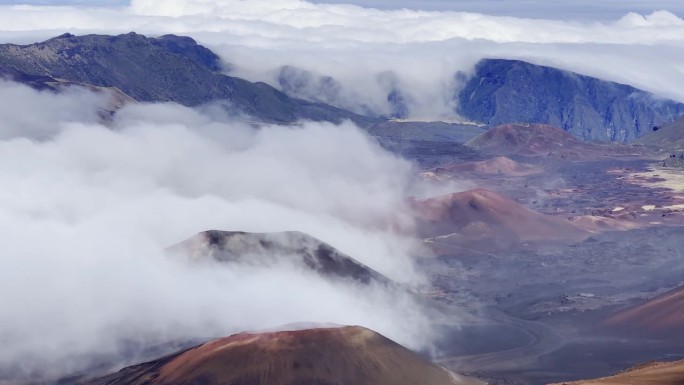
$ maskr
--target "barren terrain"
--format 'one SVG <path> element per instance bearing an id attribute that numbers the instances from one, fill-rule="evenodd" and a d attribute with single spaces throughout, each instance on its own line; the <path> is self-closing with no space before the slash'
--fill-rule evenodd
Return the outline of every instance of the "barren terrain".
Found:
<path id="1" fill-rule="evenodd" d="M 514 124 L 470 141 L 482 158 L 472 162 L 472 156 L 452 156 L 441 153 L 419 153 L 422 164 L 435 181 L 459 182 L 479 189 L 416 202 L 426 244 L 438 255 L 421 259 L 422 268 L 432 277 L 433 290 L 428 293 L 436 300 L 450 305 L 454 314 L 468 312 L 467 322 L 452 323 L 448 314 L 438 322 L 447 337 L 440 344 L 438 362 L 454 370 L 474 374 L 494 384 L 541 384 L 608 376 L 642 362 L 684 358 L 684 341 L 679 333 L 646 334 L 602 326 L 606 319 L 647 306 L 650 300 L 684 283 L 684 216 L 682 192 L 683 170 L 657 168 L 658 156 L 629 146 L 578 143 L 562 133 L 539 141 L 535 129 L 555 132 L 551 127 L 525 126 L 520 137 Z M 624 322 L 639 331 L 641 323 L 622 316 Z M 662 314 L 681 314 L 668 304 Z M 548 143 L 555 151 L 543 150 Z"/>

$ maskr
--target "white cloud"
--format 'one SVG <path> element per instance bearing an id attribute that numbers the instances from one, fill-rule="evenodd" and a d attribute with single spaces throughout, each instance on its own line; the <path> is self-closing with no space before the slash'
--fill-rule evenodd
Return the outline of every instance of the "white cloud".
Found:
<path id="1" fill-rule="evenodd" d="M 97 97 L 85 90 L 58 95 L 38 92 L 4 82 L 0 88 L 0 106 L 13 102 L 13 109 L 0 109 L 0 122 L 14 122 L 38 104 L 45 107 L 39 119 L 20 120 L 12 134 L 0 136 L 0 230 L 4 240 L 0 258 L 0 307 L 3 311 L 0 320 L 0 384 L 8 373 L 63 375 L 82 368 L 102 355 L 123 353 L 133 341 L 141 348 L 177 341 L 206 338 L 303 321 L 366 325 L 414 348 L 430 344 L 429 321 L 409 296 L 378 287 L 362 288 L 350 283 L 330 282 L 297 266 L 188 266 L 165 255 L 163 249 L 207 229 L 265 232 L 296 230 L 311 234 L 377 270 L 403 282 L 421 282 L 411 260 L 418 247 L 411 238 L 411 218 L 401 210 L 409 193 L 413 172 L 410 164 L 387 153 L 351 123 L 339 125 L 306 123 L 298 127 L 267 126 L 257 130 L 229 120 L 210 106 L 194 110 L 171 104 L 132 105 L 121 111 L 109 128 L 90 120 L 99 106 L 82 102 Z"/>
<path id="2" fill-rule="evenodd" d="M 7 139 L 15 137 L 22 137 L 43 138 L 51 136 L 60 129 L 54 122 L 95 122 L 99 119 L 98 112 L 107 107 L 107 95 L 103 93 L 92 93 L 76 87 L 67 89 L 66 93 L 70 97 L 63 97 L 50 92 L 39 92 L 22 85 L 0 79 L 0 107 L 0 139 Z M 26 103 L 30 99 L 34 103 Z"/>
<path id="3" fill-rule="evenodd" d="M 540 18 L 564 20 L 570 19 L 581 20 L 608 20 L 617 18 L 628 12 L 650 13 L 656 10 L 666 9 L 679 14 L 684 13 L 684 8 L 679 0 L 603 0 L 599 1 L 585 0 L 575 0 L 571 2 L 564 0 L 348 0 L 344 2 L 365 6 L 384 9 L 400 9 L 404 8 L 437 11 L 451 11 L 470 12 L 530 18 Z M 332 1 L 320 0 L 314 0 L 313 3 L 329 3 Z"/>
<path id="4" fill-rule="evenodd" d="M 150 35 L 172 33 L 189 35 L 218 52 L 227 63 L 231 63 L 234 75 L 277 85 L 277 69 L 284 65 L 295 65 L 323 76 L 330 75 L 342 85 L 336 105 L 360 112 L 371 110 L 379 114 L 390 113 L 386 85 L 378 78 L 380 73 L 392 70 L 403 89 L 413 118 L 444 119 L 453 118 L 454 73 L 470 69 L 480 57 L 499 57 L 529 60 L 633 85 L 684 102 L 684 91 L 677 85 L 684 82 L 681 48 L 684 41 L 684 22 L 672 12 L 658 11 L 648 14 L 629 13 L 613 21 L 582 21 L 511 17 L 448 11 L 380 10 L 345 4 L 316 4 L 300 0 L 172 0 L 168 1 L 134 0 L 130 7 L 104 8 L 25 6 L 0 6 L 0 36 L 3 40 L 26 43 L 69 31 L 73 33 L 119 33 L 133 30 Z M 621 9 L 614 1 L 603 8 L 614 10 Z M 492 7 L 484 4 L 479 8 L 485 11 Z M 646 9 L 643 3 L 635 9 Z"/>
<path id="5" fill-rule="evenodd" d="M 680 27 L 684 25 L 684 21 L 682 19 L 670 12 L 661 10 L 662 11 L 656 11 L 649 15 L 642 15 L 637 13 L 631 12 L 626 15 L 617 22 L 616 25 L 627 28 L 636 27 Z"/>

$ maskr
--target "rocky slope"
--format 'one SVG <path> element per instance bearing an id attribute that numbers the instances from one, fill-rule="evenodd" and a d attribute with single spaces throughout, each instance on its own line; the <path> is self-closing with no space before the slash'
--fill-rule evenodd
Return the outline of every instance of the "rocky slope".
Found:
<path id="1" fill-rule="evenodd" d="M 221 64 L 219 57 L 190 38 L 172 35 L 150 38 L 134 33 L 116 36 L 96 35 L 77 36 L 65 34 L 46 41 L 29 45 L 0 44 L 0 67 L 15 74 L 15 78 L 32 80 L 46 77 L 102 87 L 116 87 L 135 100 L 145 102 L 175 102 L 188 106 L 194 106 L 218 100 L 227 101 L 227 108 L 266 122 L 289 123 L 302 119 L 338 122 L 344 119 L 351 119 L 364 126 L 376 121 L 328 105 L 291 98 L 265 83 L 252 83 L 242 79 L 224 75 L 220 71 Z"/>
<path id="2" fill-rule="evenodd" d="M 105 120 L 109 117 L 116 111 L 128 103 L 135 101 L 116 87 L 104 87 L 94 86 L 90 84 L 75 82 L 62 79 L 57 79 L 49 76 L 37 75 L 32 75 L 19 71 L 12 67 L 4 66 L 0 65 L 0 79 L 20 83 L 40 91 L 44 91 L 61 92 L 70 87 L 81 87 L 97 93 L 105 93 L 109 95 L 109 103 L 105 110 L 101 111 L 101 115 Z"/>
<path id="3" fill-rule="evenodd" d="M 366 284 L 371 283 L 392 284 L 388 278 L 348 256 L 329 245 L 307 234 L 299 232 L 265 233 L 251 233 L 222 231 L 212 230 L 201 233 L 168 249 L 172 254 L 181 255 L 196 260 L 212 260 L 224 263 L 229 263 L 233 262 L 269 265 L 276 263 L 290 263 L 310 269 L 325 277 L 336 279 L 351 279 Z"/>
<path id="4" fill-rule="evenodd" d="M 659 126 L 653 127 L 651 132 L 639 139 L 636 143 L 654 147 L 657 149 L 662 149 L 669 152 L 679 152 L 684 151 L 684 117 L 683 117 L 670 123 Z"/>
<path id="5" fill-rule="evenodd" d="M 506 247 L 507 245 L 531 242 L 576 242 L 585 238 L 589 233 L 573 225 L 565 218 L 542 214 L 526 207 L 517 202 L 492 191 L 477 189 L 413 202 L 418 220 L 421 235 L 429 239 L 437 245 L 469 245 L 480 242 L 489 247 Z"/>
<path id="6" fill-rule="evenodd" d="M 15 68 L 7 66 L 0 66 L 0 78 L 24 84 L 38 90 L 48 90 L 57 91 L 59 90 L 57 86 L 60 82 L 56 79 L 49 76 L 37 75 L 30 75 L 15 69 Z"/>
<path id="7" fill-rule="evenodd" d="M 561 384 L 551 384 L 554 385 L 684 385 L 684 361 L 678 361 L 674 362 L 652 362 L 638 366 L 620 373 L 614 376 L 593 380 L 589 380 L 573 382 L 565 382 Z"/>
<path id="8" fill-rule="evenodd" d="M 664 159 L 662 163 L 662 167 L 671 168 L 680 168 L 680 169 L 684 168 L 684 153 L 679 153 L 681 154 L 671 154 L 665 159 Z"/>
<path id="9" fill-rule="evenodd" d="M 466 143 L 470 147 L 485 154 L 498 155 L 542 156 L 556 159 L 581 160 L 599 159 L 608 156 L 626 156 L 643 155 L 643 149 L 628 145 L 588 143 L 577 139 L 560 128 L 553 125 L 525 123 L 503 124 L 493 128 Z"/>
<path id="10" fill-rule="evenodd" d="M 620 332 L 630 334 L 637 337 L 658 336 L 665 337 L 684 336 L 684 287 L 679 287 L 650 300 L 620 311 L 612 315 L 603 322 L 603 326 L 610 328 L 613 332 Z"/>
<path id="11" fill-rule="evenodd" d="M 465 84 L 456 97 L 458 104 L 458 113 L 465 118 L 492 126 L 513 122 L 549 124 L 560 127 L 579 139 L 588 140 L 630 142 L 650 132 L 654 126 L 672 122 L 684 113 L 684 104 L 670 100 L 660 99 L 649 93 L 627 85 L 611 82 L 558 69 L 515 60 L 485 59 L 477 63 L 473 75 L 465 79 Z"/>
<path id="12" fill-rule="evenodd" d="M 358 326 L 263 333 L 244 333 L 213 341 L 162 359 L 123 369 L 119 372 L 105 377 L 80 383 L 84 385 L 112 385 L 116 384 L 139 385 L 355 385 L 407 385 L 428 384 L 432 385 L 481 384 L 481 382 L 456 375 L 436 365 L 426 361 L 416 354 L 375 332 Z"/>

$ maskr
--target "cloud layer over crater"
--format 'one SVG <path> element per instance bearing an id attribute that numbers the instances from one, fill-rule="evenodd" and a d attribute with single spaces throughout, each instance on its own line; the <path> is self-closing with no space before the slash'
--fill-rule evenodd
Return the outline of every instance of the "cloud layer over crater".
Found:
<path id="1" fill-rule="evenodd" d="M 298 230 L 312 235 L 400 282 L 419 282 L 411 256 L 420 253 L 410 236 L 412 221 L 402 209 L 405 199 L 415 193 L 412 165 L 385 152 L 353 125 L 306 123 L 296 127 L 265 126 L 257 130 L 223 115 L 220 108 L 205 106 L 195 110 L 169 104 L 132 105 L 119 112 L 108 128 L 97 122 L 98 110 L 107 104 L 100 96 L 79 89 L 57 96 L 3 81 L 0 86 L 0 227 L 4 238 L 0 274 L 0 343 L 0 375 L 28 375 L 44 369 L 62 375 L 94 363 L 84 357 L 137 352 L 140 346 L 196 338 L 209 338 L 247 329 L 256 329 L 303 321 L 362 324 L 410 346 L 421 347 L 431 339 L 428 317 L 418 312 L 409 298 L 377 288 L 368 290 L 346 283 L 331 283 L 296 266 L 284 265 L 272 270 L 238 265 L 230 269 L 214 266 L 188 266 L 169 260 L 162 249 L 206 229 L 264 232 Z M 468 71 L 482 57 L 518 58 L 630 84 L 684 102 L 684 21 L 668 10 L 645 14 L 630 13 L 611 21 L 539 19 L 444 11 L 379 10 L 350 5 L 316 4 L 299 0 L 134 0 L 129 7 L 96 8 L 79 6 L 0 6 L 0 40 L 26 44 L 68 32 L 113 34 L 134 31 L 154 36 L 170 33 L 188 35 L 220 54 L 229 74 L 282 87 L 281 66 L 302 70 L 315 83 L 298 96 L 316 98 L 319 83 L 331 91 L 326 101 L 358 112 L 385 115 L 394 111 L 388 95 L 396 91 L 406 103 L 408 118 L 454 119 L 454 96 L 458 89 L 457 71 Z"/>
<path id="2" fill-rule="evenodd" d="M 366 325 L 416 349 L 430 344 L 429 320 L 417 309 L 412 297 L 380 287 L 360 287 L 350 282 L 331 282 L 300 266 L 190 265 L 168 258 L 163 249 L 207 229 L 265 232 L 298 230 L 313 235 L 393 279 L 410 284 L 422 282 L 413 267 L 412 256 L 421 252 L 411 237 L 412 221 L 402 208 L 412 186 L 412 165 L 384 151 L 351 123 L 339 125 L 307 123 L 294 127 L 267 126 L 257 129 L 229 120 L 218 108 L 207 106 L 194 110 L 172 104 L 132 105 L 121 110 L 108 128 L 95 121 L 99 95 L 77 90 L 61 95 L 38 92 L 16 84 L 1 83 L 0 106 L 12 102 L 13 108 L 0 111 L 0 182 L 0 231 L 3 235 L 0 276 L 2 316 L 0 320 L 0 378 L 43 374 L 62 375 L 83 369 L 110 355 L 142 360 L 140 350 L 160 344 L 202 339 L 297 322 L 328 322 Z M 37 119 L 26 119 L 34 106 L 41 106 Z"/>

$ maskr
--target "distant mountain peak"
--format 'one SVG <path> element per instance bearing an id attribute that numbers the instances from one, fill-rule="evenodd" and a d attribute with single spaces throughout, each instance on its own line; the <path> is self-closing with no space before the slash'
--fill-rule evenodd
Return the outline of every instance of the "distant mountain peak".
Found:
<path id="1" fill-rule="evenodd" d="M 484 59 L 476 64 L 473 75 L 467 78 L 461 74 L 457 76 L 464 85 L 456 96 L 458 103 L 458 113 L 465 118 L 492 126 L 513 122 L 550 124 L 562 128 L 577 138 L 585 140 L 629 142 L 651 131 L 653 126 L 673 121 L 684 113 L 684 104 L 675 101 L 659 98 L 648 92 L 623 84 L 612 82 L 559 69 L 518 60 L 502 59 Z"/>
<path id="2" fill-rule="evenodd" d="M 61 35 L 60 35 L 48 40 L 48 41 L 52 40 L 65 39 L 69 38 L 73 38 L 76 36 L 68 32 Z"/>
<path id="3" fill-rule="evenodd" d="M 145 102 L 174 102 L 188 106 L 195 106 L 219 100 L 226 101 L 236 113 L 249 115 L 256 120 L 272 123 L 291 123 L 301 120 L 328 121 L 338 123 L 348 118 L 363 126 L 370 125 L 378 120 L 360 116 L 350 112 L 323 104 L 292 98 L 264 83 L 254 83 L 238 78 L 225 75 L 221 71 L 221 60 L 218 55 L 189 37 L 173 35 L 152 38 L 133 32 L 116 36 L 102 35 L 91 35 L 77 36 L 67 33 L 43 42 L 28 45 L 0 44 L 0 67 L 23 74 L 17 78 L 42 76 L 100 87 L 115 87 L 135 100 Z"/>

